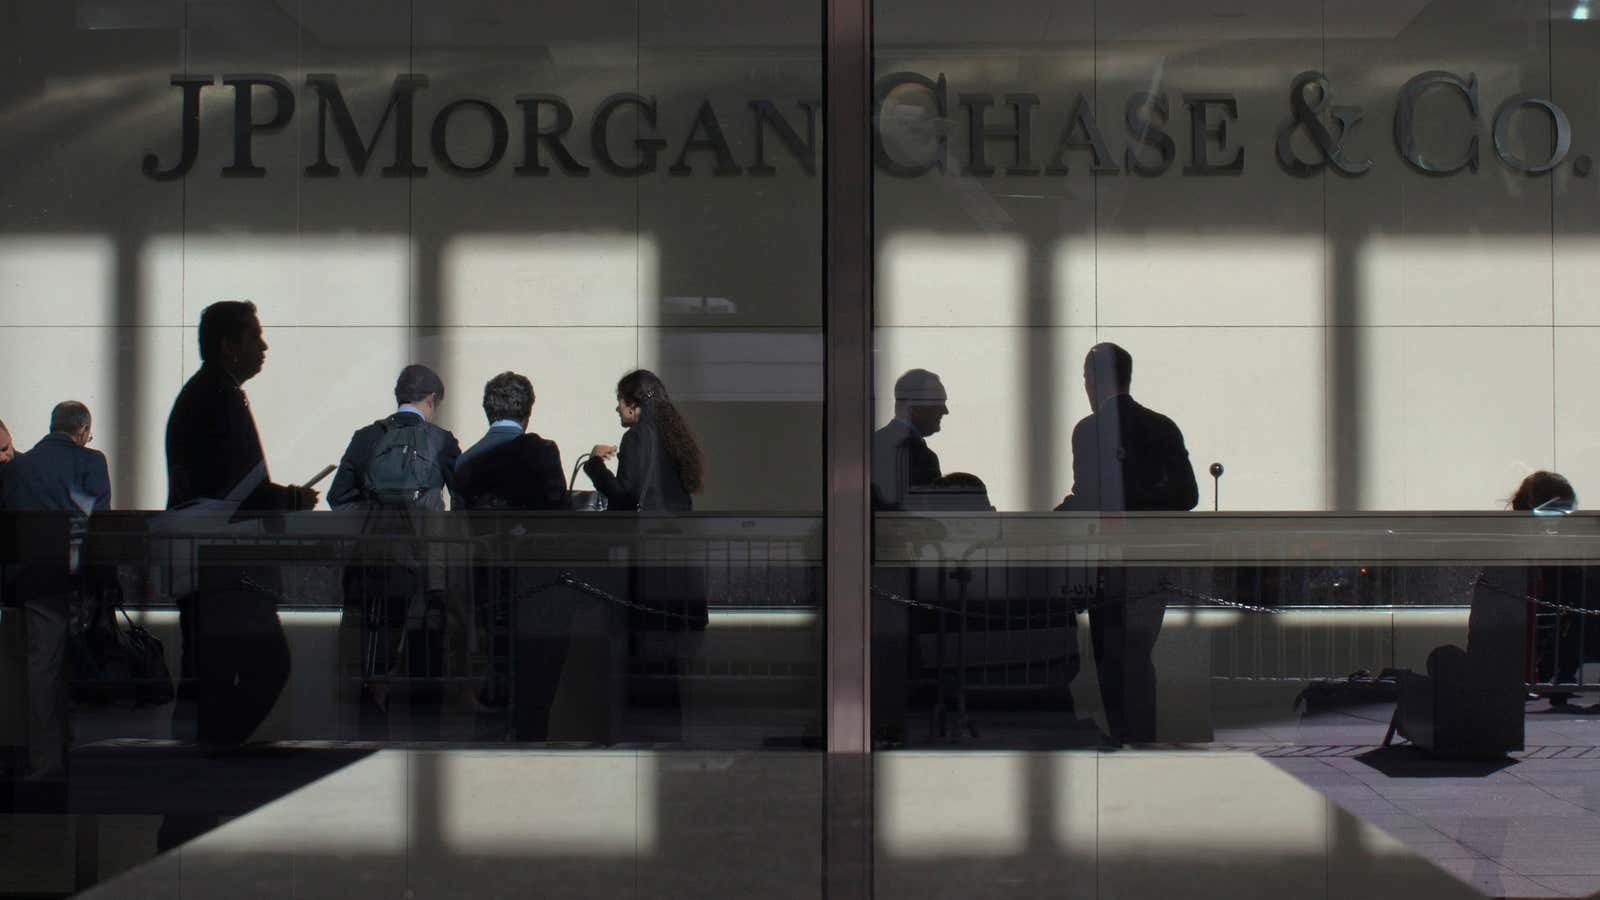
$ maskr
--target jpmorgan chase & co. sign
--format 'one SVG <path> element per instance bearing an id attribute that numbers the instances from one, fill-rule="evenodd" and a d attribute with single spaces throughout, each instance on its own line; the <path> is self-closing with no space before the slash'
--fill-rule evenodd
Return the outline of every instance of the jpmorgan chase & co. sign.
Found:
<path id="1" fill-rule="evenodd" d="M 1034 128 L 1042 98 L 1033 93 L 952 93 L 945 77 L 898 71 L 878 80 L 873 117 L 874 164 L 886 175 L 908 178 L 949 171 L 977 177 L 1063 176 L 1083 162 L 1093 174 L 1163 175 L 1173 167 L 1184 143 L 1183 175 L 1234 175 L 1244 172 L 1249 149 L 1232 139 L 1243 110 L 1231 93 L 1178 93 L 1176 103 L 1164 92 L 1135 92 L 1126 98 L 1117 132 L 1120 155 L 1084 94 L 1073 96 L 1064 124 L 1041 137 Z M 665 159 L 672 177 L 704 172 L 718 177 L 776 175 L 778 162 L 808 176 L 817 173 L 819 100 L 750 99 L 737 114 L 703 99 L 688 116 L 684 139 L 671 146 L 657 128 L 664 114 L 655 99 L 635 93 L 612 93 L 587 112 L 586 133 L 572 104 L 554 93 L 516 95 L 513 110 L 478 97 L 455 98 L 437 110 L 427 128 L 433 164 L 452 175 L 481 175 L 498 168 L 515 149 L 512 171 L 516 176 L 589 176 L 594 169 L 623 178 L 655 172 Z M 1417 171 L 1438 176 L 1478 170 L 1485 154 L 1478 134 L 1487 125 L 1492 152 L 1502 165 L 1533 176 L 1554 171 L 1566 161 L 1573 143 L 1569 119 L 1556 103 L 1527 93 L 1508 97 L 1486 116 L 1476 76 L 1434 70 L 1413 77 L 1399 89 L 1393 120 L 1393 142 L 1400 159 Z M 363 175 L 389 135 L 392 147 L 383 177 L 426 176 L 430 167 L 417 159 L 415 97 L 431 83 L 424 74 L 395 77 L 375 125 L 363 134 L 334 74 L 310 74 L 303 88 L 316 102 L 315 160 L 303 168 L 307 177 L 338 177 L 346 171 L 328 152 L 337 141 L 351 173 Z M 1376 164 L 1350 151 L 1348 139 L 1365 117 L 1360 107 L 1334 105 L 1332 84 L 1323 73 L 1307 70 L 1294 78 L 1287 92 L 1287 118 L 1281 109 L 1272 156 L 1285 172 L 1302 178 L 1328 169 L 1358 178 Z M 269 173 L 253 156 L 257 139 L 285 129 L 296 113 L 296 94 L 287 80 L 275 74 L 222 75 L 220 88 L 232 88 L 231 158 L 219 170 L 226 177 L 266 177 Z M 216 75 L 172 75 L 171 84 L 180 90 L 180 151 L 167 165 L 154 152 L 143 155 L 142 171 L 153 180 L 173 180 L 188 175 L 202 158 L 200 114 L 203 93 L 220 86 Z M 1455 111 L 1475 133 L 1448 153 L 1423 152 L 1417 136 L 1417 102 L 1431 91 L 1455 96 Z M 1527 158 L 1513 149 L 1515 120 L 1524 111 L 1549 119 L 1549 150 Z M 470 154 L 451 145 L 452 121 L 482 131 Z M 636 134 L 619 140 L 609 125 L 624 111 L 634 118 Z M 965 118 L 966 146 L 952 155 L 949 121 Z M 748 149 L 740 160 L 727 137 L 731 127 L 747 129 Z M 1588 176 L 1593 161 L 1582 155 L 1571 162 L 1576 175 Z M 257 101 L 271 95 L 270 115 Z M 573 152 L 587 147 L 588 164 Z M 512 147 L 513 121 L 520 137 Z"/>

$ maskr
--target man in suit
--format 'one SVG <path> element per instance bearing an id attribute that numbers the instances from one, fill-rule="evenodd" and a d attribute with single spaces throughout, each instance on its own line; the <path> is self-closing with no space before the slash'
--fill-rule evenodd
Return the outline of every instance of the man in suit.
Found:
<path id="1" fill-rule="evenodd" d="M 87 407 L 78 401 L 65 401 L 54 406 L 50 418 L 50 432 L 29 451 L 14 457 L 7 453 L 9 477 L 3 488 L 3 503 L 6 509 L 72 512 L 76 531 L 80 532 L 90 513 L 109 509 L 111 490 L 107 461 L 103 453 L 86 447 L 92 439 L 92 417 Z M 8 436 L 6 451 L 10 450 Z"/>
<path id="2" fill-rule="evenodd" d="M 458 487 L 468 509 L 508 509 L 521 510 L 564 509 L 566 505 L 566 481 L 556 444 L 527 431 L 536 397 L 530 380 L 514 372 L 504 372 L 494 377 L 484 386 L 483 409 L 490 424 L 487 433 L 461 456 L 456 467 Z"/>
<path id="3" fill-rule="evenodd" d="M 894 382 L 894 418 L 874 433 L 872 444 L 872 504 L 874 511 L 897 511 L 928 508 L 942 474 L 939 458 L 926 441 L 941 429 L 942 420 L 949 412 L 945 387 L 937 374 L 921 368 L 906 371 Z M 879 662 L 873 676 L 873 736 L 879 746 L 895 746 L 906 738 L 907 672 L 912 663 L 912 624 L 905 605 L 880 596 L 875 599 L 872 620 L 874 656 Z M 873 576 L 878 587 L 906 598 L 927 586 L 917 580 L 924 576 L 923 570 L 912 568 L 879 571 Z"/>
<path id="4" fill-rule="evenodd" d="M 874 510 L 902 510 L 915 503 L 914 494 L 932 487 L 941 474 L 938 456 L 927 446 L 927 439 L 940 430 L 943 417 L 949 414 L 945 389 L 938 375 L 923 369 L 912 369 L 902 374 L 894 384 L 895 418 L 874 434 L 872 446 L 872 494 Z"/>
<path id="5" fill-rule="evenodd" d="M 68 401 L 58 404 L 50 415 L 50 432 L 30 450 L 9 461 L 7 478 L 0 492 L 0 508 L 10 511 L 65 513 L 68 523 L 58 562 L 34 562 L 21 567 L 16 582 L 27 631 L 27 668 L 29 779 L 55 781 L 66 778 L 68 699 L 65 665 L 67 631 L 74 599 L 82 587 L 76 558 L 91 514 L 110 509 L 111 485 L 105 455 L 86 446 L 92 439 L 90 412 L 83 403 Z"/>
<path id="6" fill-rule="evenodd" d="M 528 378 L 509 370 L 494 377 L 485 384 L 482 407 L 490 426 L 486 434 L 460 457 L 456 470 L 458 486 L 466 508 L 473 510 L 565 510 L 567 483 L 556 443 L 527 431 L 536 395 Z M 566 590 L 540 591 L 558 572 L 544 571 L 518 566 L 494 571 L 480 570 L 478 597 L 491 597 L 491 582 L 506 585 L 516 605 L 514 731 L 519 741 L 549 740 L 549 714 L 571 644 L 572 598 Z M 495 523 L 485 522 L 477 530 L 487 533 Z"/>
<path id="7" fill-rule="evenodd" d="M 367 534 L 415 537 L 417 542 L 386 540 L 344 572 L 347 622 L 360 625 L 362 673 L 368 678 L 360 706 L 363 732 L 381 737 L 387 729 L 388 683 L 382 678 L 399 674 L 402 663 L 408 677 L 439 676 L 444 662 L 443 627 L 445 575 L 440 545 L 425 539 L 444 536 L 445 522 L 426 514 L 444 511 L 447 492 L 453 508 L 461 507 L 455 468 L 461 453 L 456 436 L 432 422 L 446 394 L 443 379 L 427 365 L 413 364 L 402 368 L 394 387 L 395 412 L 354 432 L 342 457 L 327 497 L 331 508 L 367 510 Z M 453 631 L 461 635 L 467 628 L 464 610 L 452 601 L 449 610 Z M 465 667 L 464 651 L 452 654 L 452 666 Z M 428 695 L 422 711 L 436 712 L 436 697 Z M 376 647 L 367 638 L 370 629 L 383 638 Z M 465 700 L 470 707 L 478 704 L 473 691 Z M 399 473 L 405 485 L 387 483 Z"/>
<path id="8" fill-rule="evenodd" d="M 439 375 L 426 365 L 412 364 L 402 370 L 393 389 L 397 408 L 390 416 L 358 429 L 351 437 L 329 490 L 328 504 L 335 509 L 386 505 L 380 499 L 372 496 L 368 482 L 369 467 L 384 435 L 392 429 L 422 425 L 430 445 L 423 449 L 437 476 L 426 486 L 418 497 L 400 504 L 411 508 L 439 511 L 444 509 L 444 493 L 448 491 L 454 506 L 458 499 L 455 478 L 456 463 L 461 454 L 459 443 L 452 433 L 432 422 L 445 395 L 445 386 Z"/>
<path id="9" fill-rule="evenodd" d="M 260 438 L 242 385 L 262 370 L 268 349 L 254 303 L 221 300 L 203 309 L 197 330 L 201 367 L 184 385 L 171 409 L 166 432 L 169 510 L 201 501 L 221 502 L 222 508 L 255 514 L 313 509 L 319 495 L 311 488 L 273 483 L 268 473 Z M 289 650 L 276 609 L 281 580 L 275 567 L 203 565 L 197 590 L 179 599 L 182 647 L 180 707 L 192 706 L 197 741 L 208 747 L 224 748 L 243 744 L 271 711 L 289 675 Z"/>
<path id="10" fill-rule="evenodd" d="M 1196 481 L 1181 432 L 1172 420 L 1137 403 L 1130 395 L 1133 362 L 1130 353 L 1112 342 L 1092 346 L 1085 360 L 1083 375 L 1091 413 L 1075 426 L 1072 437 L 1074 484 L 1056 511 L 1180 511 L 1193 509 L 1199 499 Z M 1110 736 L 1115 741 L 1153 741 L 1156 736 L 1156 682 L 1152 654 L 1164 615 L 1165 599 L 1157 591 L 1161 576 L 1159 570 L 1108 568 L 1101 571 L 1102 587 L 1097 605 L 1090 610 L 1091 637 Z"/>

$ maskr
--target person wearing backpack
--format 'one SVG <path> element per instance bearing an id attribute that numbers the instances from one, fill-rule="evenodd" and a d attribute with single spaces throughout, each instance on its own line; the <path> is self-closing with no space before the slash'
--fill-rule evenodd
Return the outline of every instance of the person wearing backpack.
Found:
<path id="1" fill-rule="evenodd" d="M 354 432 L 327 495 L 334 510 L 364 510 L 363 533 L 384 539 L 372 541 L 345 571 L 346 620 L 360 623 L 363 693 L 361 703 L 363 724 L 382 730 L 390 693 L 388 677 L 440 675 L 444 659 L 445 573 L 433 541 L 443 524 L 435 514 L 444 510 L 446 493 L 453 507 L 459 507 L 454 469 L 462 450 L 455 435 L 432 422 L 446 393 L 442 378 L 428 366 L 413 364 L 402 369 L 394 386 L 395 412 Z"/>
<path id="2" fill-rule="evenodd" d="M 455 500 L 455 464 L 462 452 L 454 434 L 432 422 L 445 397 L 445 386 L 439 375 L 426 365 L 412 364 L 402 370 L 393 389 L 397 407 L 393 414 L 355 431 L 343 456 L 328 494 L 329 506 L 335 509 L 355 508 L 398 510 L 445 510 L 444 494 L 448 491 Z"/>

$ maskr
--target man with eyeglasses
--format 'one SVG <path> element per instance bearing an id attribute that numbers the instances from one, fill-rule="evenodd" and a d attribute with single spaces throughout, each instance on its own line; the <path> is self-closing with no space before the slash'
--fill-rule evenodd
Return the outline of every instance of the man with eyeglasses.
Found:
<path id="1" fill-rule="evenodd" d="M 63 787 L 66 776 L 68 699 L 65 672 L 66 637 L 73 597 L 81 589 L 74 551 L 86 532 L 90 514 L 110 509 L 111 488 L 106 456 L 86 446 L 93 439 L 89 408 L 75 400 L 57 404 L 50 415 L 50 433 L 7 465 L 5 482 L 0 489 L 0 507 L 8 511 L 67 513 L 69 536 L 57 559 L 30 562 L 20 567 L 15 581 L 17 597 L 23 609 L 27 636 L 28 780 Z"/>

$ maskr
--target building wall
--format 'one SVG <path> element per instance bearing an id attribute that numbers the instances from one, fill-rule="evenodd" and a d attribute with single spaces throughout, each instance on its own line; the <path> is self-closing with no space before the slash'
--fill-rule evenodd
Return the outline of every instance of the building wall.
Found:
<path id="1" fill-rule="evenodd" d="M 528 374 L 538 395 L 531 428 L 557 441 L 569 468 L 593 443 L 618 443 L 615 380 L 638 365 L 658 370 L 703 437 L 711 465 L 701 509 L 821 509 L 821 183 L 776 145 L 772 177 L 713 178 L 713 152 L 690 154 L 691 175 L 668 174 L 703 98 L 712 100 L 735 156 L 748 165 L 753 137 L 748 99 L 778 98 L 803 136 L 804 118 L 792 101 L 819 97 L 818 14 L 769 20 L 736 11 L 717 11 L 726 39 L 706 30 L 714 20 L 676 4 L 596 4 L 561 11 L 442 1 L 352 4 L 148 3 L 132 29 L 89 7 L 14 2 L 7 98 L 6 216 L 0 241 L 0 353 L 11 373 L 0 387 L 0 412 L 24 448 L 44 432 L 52 403 L 73 396 L 95 410 L 97 446 L 111 456 L 118 506 L 159 507 L 165 498 L 162 429 L 172 398 L 199 363 L 193 334 L 201 309 L 220 298 L 256 301 L 271 347 L 265 372 L 246 386 L 275 479 L 298 482 L 339 457 L 351 431 L 391 411 L 393 378 L 408 361 L 437 366 L 448 386 L 440 421 L 470 445 L 487 425 L 479 405 L 483 381 L 506 368 Z M 525 148 L 518 95 L 559 94 L 578 117 L 568 144 L 591 167 L 590 118 L 605 95 L 631 91 L 655 97 L 665 149 L 653 175 L 517 176 Z M 140 174 L 141 157 L 153 151 L 165 168 L 179 158 L 179 92 L 167 79 L 181 73 L 276 73 L 293 86 L 298 106 L 287 128 L 256 138 L 253 156 L 264 177 L 226 177 L 219 171 L 232 161 L 233 90 L 220 84 L 201 92 L 199 161 L 185 178 L 161 183 Z M 302 171 L 318 157 L 317 101 L 306 74 L 335 73 L 364 137 L 370 138 L 395 78 L 411 69 L 432 79 L 416 99 L 413 145 L 426 177 L 385 178 L 377 170 L 393 161 L 393 121 L 365 174 L 358 175 L 328 128 L 337 177 L 311 178 Z M 510 121 L 506 158 L 487 175 L 450 174 L 431 153 L 430 128 L 439 109 L 462 96 L 487 99 Z M 491 132 L 480 110 L 450 120 L 449 153 L 466 166 L 488 158 Z M 612 119 L 610 143 L 625 164 L 641 126 L 628 108 Z M 271 94 L 255 90 L 255 119 L 272 118 Z"/>
<path id="2" fill-rule="evenodd" d="M 164 497 L 161 430 L 171 399 L 197 364 L 193 327 L 203 306 L 223 297 L 257 301 L 272 348 L 265 373 L 247 386 L 276 479 L 298 481 L 339 456 L 349 431 L 388 412 L 393 375 L 411 360 L 437 365 L 450 387 L 441 421 L 470 443 L 482 428 L 480 384 L 504 368 L 529 374 L 539 394 L 532 428 L 558 441 L 568 467 L 592 444 L 616 442 L 613 382 L 634 365 L 659 368 L 703 435 L 712 465 L 702 509 L 820 510 L 822 486 L 822 186 L 767 132 L 773 176 L 715 176 L 713 152 L 690 153 L 691 175 L 669 173 L 703 99 L 711 100 L 738 166 L 754 161 L 753 98 L 770 99 L 804 135 L 803 101 L 821 98 L 821 8 L 601 2 L 559 10 L 488 2 L 210 3 L 152 0 L 126 5 L 6 3 L 0 293 L 0 412 L 24 448 L 41 436 L 54 401 L 81 398 L 96 411 L 96 444 L 111 457 L 119 506 L 159 507 Z M 1005 10 L 947 2 L 882 4 L 877 12 L 878 69 L 946 76 L 952 104 L 941 118 L 913 94 L 886 102 L 885 142 L 914 156 L 945 134 L 952 161 L 946 172 L 876 180 L 878 421 L 892 416 L 891 380 L 914 365 L 942 374 L 952 413 L 932 443 L 948 470 L 978 473 L 999 509 L 1049 509 L 1071 486 L 1068 434 L 1086 409 L 1079 376 L 1082 354 L 1097 340 L 1118 340 L 1135 355 L 1134 395 L 1181 425 L 1210 503 L 1205 465 L 1224 462 L 1221 505 L 1235 509 L 1494 509 L 1529 469 L 1555 466 L 1584 488 L 1600 479 L 1600 447 L 1588 390 L 1600 319 L 1589 296 L 1599 178 L 1573 171 L 1600 128 L 1591 64 L 1595 31 L 1561 5 L 1464 0 L 1371 4 L 1237 3 L 1223 11 L 1153 2 L 1008 4 Z M 1007 122 L 1006 92 L 1037 93 L 1032 156 L 1042 166 L 1079 93 L 1086 95 L 1118 164 L 1129 141 L 1122 105 L 1137 90 L 1167 94 L 1178 161 L 1165 175 L 1091 174 L 1086 151 L 1068 153 L 1069 175 L 970 175 L 964 93 L 992 95 L 991 126 Z M 202 93 L 200 161 L 184 180 L 157 182 L 139 172 L 147 151 L 169 166 L 178 153 L 178 92 L 169 75 L 274 72 L 294 87 L 298 108 L 287 127 L 252 144 L 264 178 L 228 178 L 233 91 L 219 84 Z M 415 153 L 427 176 L 388 179 L 392 130 L 360 176 L 334 141 L 338 178 L 307 178 L 319 137 L 308 73 L 335 73 L 365 135 L 370 135 L 394 78 L 409 71 L 431 78 L 416 100 Z M 1367 175 L 1291 177 L 1272 152 L 1295 74 L 1324 71 L 1337 104 L 1360 106 L 1365 118 L 1345 142 L 1350 158 L 1374 160 Z M 1572 122 L 1573 153 L 1553 174 L 1526 176 L 1497 160 L 1489 130 L 1496 106 L 1522 91 L 1557 101 Z M 1430 91 L 1418 107 L 1420 143 L 1440 158 L 1479 138 L 1479 170 L 1431 177 L 1402 164 L 1390 133 L 1399 86 L 1430 68 L 1477 76 L 1482 108 L 1472 123 L 1450 90 Z M 617 91 L 655 97 L 663 148 L 657 172 L 626 178 L 597 167 L 588 134 L 595 106 Z M 488 99 L 509 121 L 506 159 L 481 177 L 447 173 L 429 146 L 435 113 L 462 96 Z M 590 175 L 517 176 L 525 145 L 517 96 L 558 93 L 577 115 L 568 143 Z M 1241 109 L 1227 142 L 1246 152 L 1242 175 L 1191 176 L 1184 93 L 1230 92 Z M 452 121 L 450 152 L 469 165 L 488 151 L 485 121 L 470 109 Z M 1544 118 L 1519 114 L 1509 145 L 1531 159 L 1549 143 Z M 624 112 L 613 120 L 608 142 L 622 157 L 643 126 Z M 1003 168 L 1011 149 L 990 140 L 987 154 Z M 256 119 L 269 118 L 272 102 L 258 89 Z M 1301 128 L 1295 152 L 1320 158 Z"/>
<path id="3" fill-rule="evenodd" d="M 879 71 L 943 72 L 950 84 L 949 172 L 878 181 L 878 408 L 889 416 L 892 379 L 914 365 L 941 373 L 952 399 L 943 432 L 931 441 L 946 469 L 978 473 L 1000 509 L 1049 509 L 1070 489 L 1070 429 L 1088 410 L 1080 375 L 1084 354 L 1095 341 L 1116 340 L 1135 358 L 1133 396 L 1174 418 L 1184 430 L 1207 508 L 1214 498 L 1205 467 L 1222 461 L 1221 505 L 1233 509 L 1496 509 L 1528 470 L 1555 467 L 1572 477 L 1581 496 L 1600 474 L 1588 388 L 1595 305 L 1584 273 L 1594 265 L 1594 177 L 1578 177 L 1569 162 L 1593 144 L 1596 108 L 1587 54 L 1595 32 L 1542 3 L 1229 4 L 1228 11 L 1136 2 L 1051 4 L 1052 14 L 929 19 L 904 2 L 879 5 Z M 1166 94 L 1178 159 L 1162 176 L 1091 175 L 1089 152 L 1071 152 L 1066 177 L 964 174 L 970 126 L 955 97 L 964 91 L 992 95 L 991 127 L 1012 123 L 1003 93 L 1036 93 L 1034 163 L 1042 166 L 1080 91 L 1089 99 L 1118 166 L 1128 139 L 1122 104 L 1138 90 Z M 1279 166 L 1274 150 L 1296 74 L 1313 69 L 1327 74 L 1334 104 L 1359 106 L 1365 117 L 1344 143 L 1349 159 L 1374 161 L 1366 175 L 1293 177 Z M 1523 175 L 1497 160 L 1489 125 L 1500 102 L 1520 92 L 1556 100 L 1572 121 L 1573 154 L 1554 174 Z M 1469 121 L 1462 98 L 1448 89 L 1430 90 L 1417 106 L 1418 143 L 1433 159 L 1455 158 L 1475 135 L 1480 143 L 1480 168 L 1450 176 L 1426 175 L 1402 163 L 1392 131 L 1398 94 L 1408 78 L 1435 69 L 1478 77 L 1480 119 Z M 1233 93 L 1240 109 L 1227 143 L 1245 151 L 1243 173 L 1208 177 L 1182 174 L 1190 154 L 1184 93 Z M 926 92 L 912 92 L 892 120 L 908 159 L 930 151 L 937 133 Z M 1548 120 L 1526 111 L 1513 118 L 1507 147 L 1532 160 L 1549 152 Z M 1296 153 L 1307 162 L 1321 158 L 1302 127 L 1293 134 Z M 990 161 L 1010 162 L 1012 145 L 990 141 Z"/>

